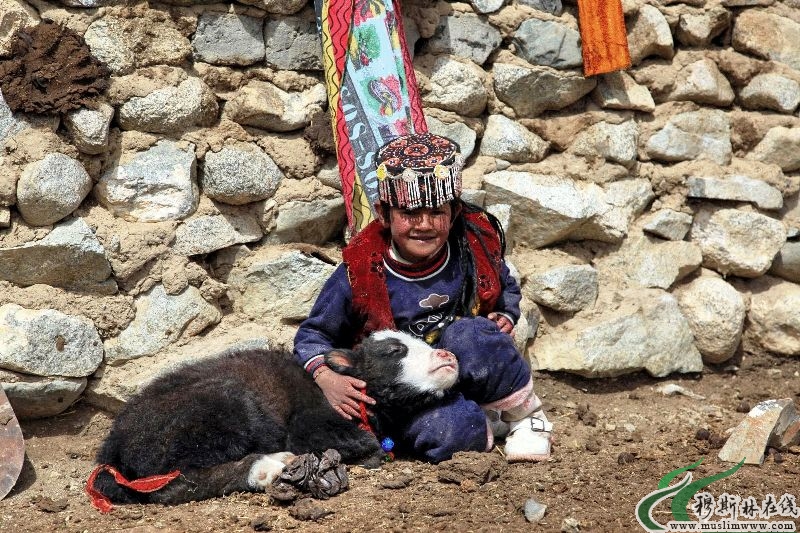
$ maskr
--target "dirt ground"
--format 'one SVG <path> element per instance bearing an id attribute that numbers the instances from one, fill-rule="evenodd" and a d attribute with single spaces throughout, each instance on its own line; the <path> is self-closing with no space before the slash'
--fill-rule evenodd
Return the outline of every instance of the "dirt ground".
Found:
<path id="1" fill-rule="evenodd" d="M 497 449 L 489 454 L 469 453 L 437 466 L 404 459 L 389 463 L 379 470 L 349 468 L 350 490 L 328 500 L 301 500 L 290 506 L 273 503 L 266 494 L 235 494 L 224 498 L 170 507 L 151 505 L 118 506 L 105 516 L 92 507 L 82 488 L 93 466 L 93 455 L 110 425 L 110 415 L 80 403 L 59 417 L 23 423 L 28 458 L 17 486 L 0 505 L 0 531 L 146 532 L 355 531 L 599 531 L 643 531 L 635 519 L 636 502 L 657 488 L 658 480 L 667 473 L 703 458 L 703 464 L 694 471 L 696 480 L 731 468 L 715 456 L 728 434 L 750 407 L 763 400 L 800 397 L 800 360 L 762 355 L 743 357 L 734 368 L 708 369 L 701 375 L 674 376 L 659 380 L 640 374 L 611 379 L 585 379 L 565 374 L 537 373 L 535 384 L 556 427 L 556 444 L 550 461 L 536 464 L 507 464 Z M 717 496 L 725 492 L 762 501 L 769 492 L 779 498 L 785 492 L 800 497 L 800 449 L 779 453 L 770 452 L 762 466 L 747 466 L 703 489 Z M 528 522 L 522 512 L 526 501 L 532 498 L 547 506 L 545 517 L 536 524 Z M 683 395 L 664 396 L 656 387 L 672 382 L 705 399 Z M 662 503 L 654 510 L 654 518 L 664 524 L 671 519 L 668 503 Z"/>

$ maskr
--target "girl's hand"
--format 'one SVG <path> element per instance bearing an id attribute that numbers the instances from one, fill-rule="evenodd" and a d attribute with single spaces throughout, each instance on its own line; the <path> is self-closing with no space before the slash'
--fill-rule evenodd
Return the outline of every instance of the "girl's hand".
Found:
<path id="1" fill-rule="evenodd" d="M 495 312 L 487 314 L 487 318 L 495 322 L 498 326 L 501 332 L 507 333 L 513 337 L 514 333 L 514 325 L 505 315 Z"/>
<path id="2" fill-rule="evenodd" d="M 366 383 L 356 378 L 339 374 L 327 367 L 323 367 L 317 373 L 314 379 L 330 404 L 344 419 L 360 418 L 359 402 L 363 401 L 369 405 L 375 405 L 375 400 L 360 391 L 366 387 Z"/>

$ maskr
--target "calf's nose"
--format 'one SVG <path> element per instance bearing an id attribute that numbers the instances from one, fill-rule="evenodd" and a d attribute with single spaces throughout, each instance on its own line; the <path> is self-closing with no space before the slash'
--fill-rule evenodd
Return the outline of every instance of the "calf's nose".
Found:
<path id="1" fill-rule="evenodd" d="M 434 351 L 434 355 L 439 358 L 449 362 L 452 362 L 456 360 L 455 354 L 446 350 L 438 349 Z"/>

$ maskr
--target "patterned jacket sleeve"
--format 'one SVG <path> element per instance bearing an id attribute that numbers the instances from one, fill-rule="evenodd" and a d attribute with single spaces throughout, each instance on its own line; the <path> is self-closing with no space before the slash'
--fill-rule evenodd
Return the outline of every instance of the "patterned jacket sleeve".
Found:
<path id="1" fill-rule="evenodd" d="M 324 363 L 324 354 L 335 348 L 351 348 L 354 343 L 355 335 L 359 328 L 352 306 L 352 294 L 345 265 L 341 264 L 325 283 L 308 317 L 300 325 L 294 340 L 294 359 L 311 374 Z"/>
<path id="2" fill-rule="evenodd" d="M 515 325 L 521 316 L 520 306 L 521 296 L 521 290 L 517 281 L 511 273 L 507 265 L 504 260 L 501 267 L 500 278 L 502 290 L 495 307 L 494 311 L 503 314 L 512 321 Z"/>

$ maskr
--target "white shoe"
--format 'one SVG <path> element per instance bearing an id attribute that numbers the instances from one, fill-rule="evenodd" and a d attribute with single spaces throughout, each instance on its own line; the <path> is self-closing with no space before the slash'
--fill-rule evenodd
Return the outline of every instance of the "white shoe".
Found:
<path id="1" fill-rule="evenodd" d="M 494 409 L 484 409 L 485 415 L 494 437 L 495 438 L 503 438 L 509 433 L 510 429 L 509 423 L 502 420 L 499 411 Z"/>
<path id="2" fill-rule="evenodd" d="M 533 415 L 510 423 L 510 430 L 506 438 L 504 451 L 506 458 L 509 462 L 522 461 L 544 461 L 550 457 L 553 426 L 547 419 L 541 410 Z"/>

